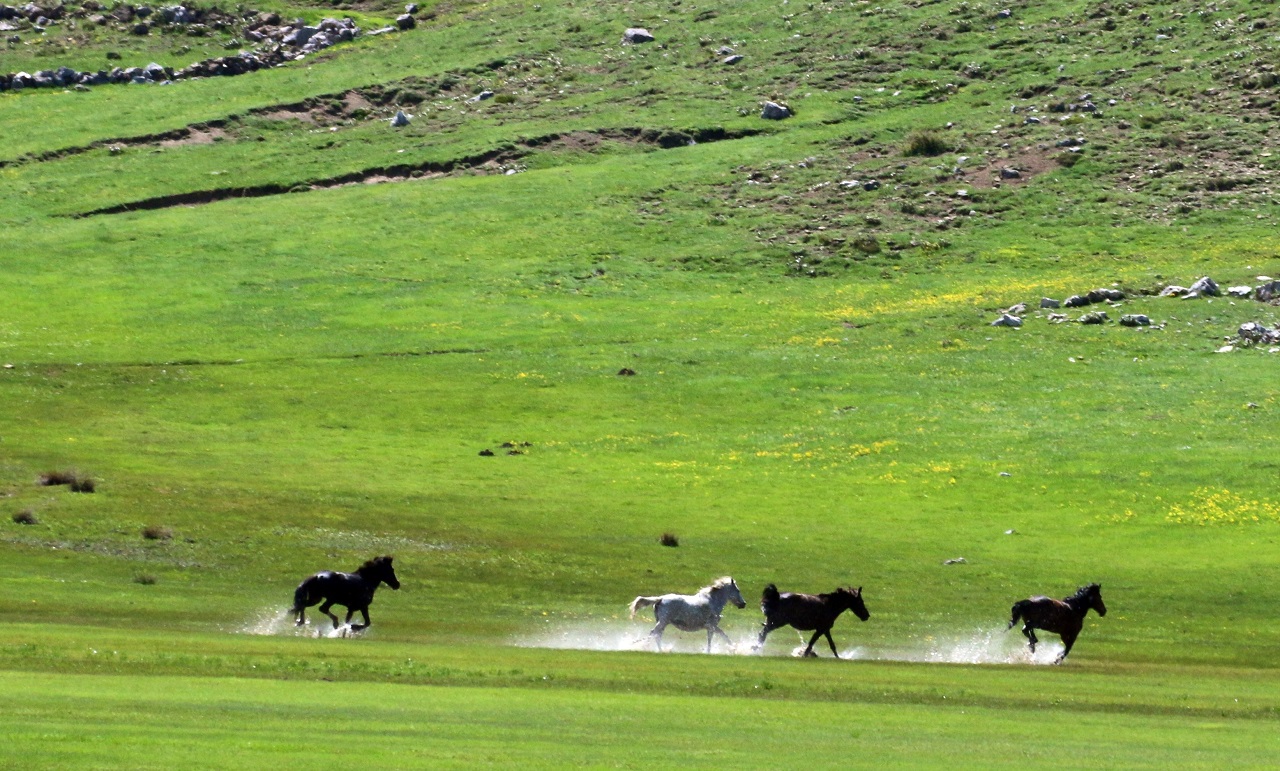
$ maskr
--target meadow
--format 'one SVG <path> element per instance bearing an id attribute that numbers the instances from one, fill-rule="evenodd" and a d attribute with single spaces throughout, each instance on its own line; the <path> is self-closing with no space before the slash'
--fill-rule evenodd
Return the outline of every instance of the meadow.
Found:
<path id="1" fill-rule="evenodd" d="M 1245 298 L 1156 296 L 1208 274 L 1225 287 L 1279 278 L 1269 62 L 1276 42 L 1267 4 L 1065 3 L 1012 10 L 971 3 L 631 3 L 615 8 L 554 1 L 440 5 L 412 31 L 339 45 L 322 56 L 249 75 L 144 86 L 0 92 L 0 581 L 11 616 L 0 650 L 6 704 L 0 765 L 131 767 L 304 765 L 345 753 L 371 766 L 998 765 L 1041 761 L 1076 767 L 1268 767 L 1277 755 L 1280 493 L 1275 493 L 1278 353 L 1234 339 L 1242 322 L 1279 323 L 1276 306 Z M 763 585 L 808 593 L 862 585 L 871 620 L 840 619 L 833 634 L 847 660 L 793 658 L 798 638 L 782 629 L 760 654 L 700 655 L 700 635 L 668 632 L 669 654 L 645 649 L 646 618 L 626 618 L 633 596 L 694 589 L 731 573 L 749 603 L 724 615 L 735 644 L 754 638 Z M 320 569 L 351 570 L 375 554 L 394 554 L 402 590 L 380 589 L 364 635 L 332 638 L 318 622 L 296 631 L 283 616 L 298 580 Z M 1007 621 L 1010 604 L 1033 593 L 1061 597 L 1100 581 L 1110 613 L 1090 617 L 1066 664 L 1050 667 L 1056 636 L 1034 660 Z M 54 27 L 41 42 L 0 43 L 0 73 L 67 61 L 82 68 L 109 46 L 178 67 L 189 63 L 174 41 L 85 39 L 56 47 Z M 1082 325 L 1038 304 L 1103 286 L 1124 291 L 1107 324 Z M 37 482 L 54 470 L 93 480 L 92 494 Z M 777 123 L 757 117 L 763 98 L 788 102 L 797 114 Z M 1029 305 L 1018 330 L 989 325 L 1014 303 Z M 619 45 L 623 28 L 648 25 L 655 44 Z M 357 10 L 373 26 L 400 11 L 370 3 Z M 282 6 L 311 21 L 341 10 Z M 403 130 L 386 124 L 397 108 L 415 115 Z M 1131 313 L 1148 314 L 1151 327 L 1118 326 Z M 916 154 L 922 131 L 942 147 Z M 745 56 L 726 66 L 721 45 Z"/>

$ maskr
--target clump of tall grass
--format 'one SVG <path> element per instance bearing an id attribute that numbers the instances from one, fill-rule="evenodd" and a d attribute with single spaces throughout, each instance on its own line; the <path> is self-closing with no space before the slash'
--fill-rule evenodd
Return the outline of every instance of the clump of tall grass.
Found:
<path id="1" fill-rule="evenodd" d="M 170 528 L 158 525 L 149 525 L 143 528 L 142 533 L 143 538 L 147 540 L 171 540 L 174 534 Z"/>
<path id="2" fill-rule="evenodd" d="M 942 136 L 935 131 L 929 130 L 920 130 L 912 132 L 908 137 L 901 153 L 906 156 L 936 156 L 950 151 L 950 145 Z"/>

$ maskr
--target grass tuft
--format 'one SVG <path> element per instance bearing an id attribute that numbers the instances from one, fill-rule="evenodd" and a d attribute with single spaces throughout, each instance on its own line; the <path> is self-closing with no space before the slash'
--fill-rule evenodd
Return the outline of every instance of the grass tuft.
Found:
<path id="1" fill-rule="evenodd" d="M 940 134 L 931 130 L 919 130 L 911 133 L 908 137 L 902 151 L 903 155 L 910 157 L 919 156 L 933 157 L 951 151 L 951 146 Z"/>
<path id="2" fill-rule="evenodd" d="M 40 475 L 38 482 L 39 486 L 53 486 L 70 485 L 76 481 L 77 476 L 74 471 L 62 470 L 54 470 Z"/>
<path id="3" fill-rule="evenodd" d="M 149 525 L 143 528 L 142 533 L 143 538 L 147 540 L 171 540 L 173 536 L 173 532 L 170 528 L 158 525 Z"/>
<path id="4" fill-rule="evenodd" d="M 667 547 L 679 547 L 679 539 L 674 533 L 668 532 L 664 532 L 659 539 L 660 544 Z"/>
<path id="5" fill-rule="evenodd" d="M 39 521 L 32 509 L 25 509 L 16 513 L 12 517 L 12 521 L 17 524 L 28 525 L 32 525 L 39 524 Z"/>

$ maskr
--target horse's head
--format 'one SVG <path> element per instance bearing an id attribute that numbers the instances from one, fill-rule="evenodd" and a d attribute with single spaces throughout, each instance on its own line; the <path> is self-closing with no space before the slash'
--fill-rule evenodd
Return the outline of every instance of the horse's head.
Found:
<path id="1" fill-rule="evenodd" d="M 733 578 L 727 576 L 719 579 L 712 585 L 712 591 L 721 593 L 727 601 L 733 603 L 737 608 L 741 609 L 746 607 L 746 602 Z"/>
<path id="2" fill-rule="evenodd" d="M 1100 592 L 1100 584 L 1094 583 L 1086 587 L 1090 603 L 1089 607 L 1097 612 L 1099 616 L 1105 616 L 1107 611 L 1106 607 Z"/>
<path id="3" fill-rule="evenodd" d="M 843 587 L 836 590 L 836 594 L 844 603 L 846 608 L 852 611 L 860 620 L 865 621 L 869 619 L 869 612 L 866 607 L 861 594 L 862 588 Z"/>
<path id="4" fill-rule="evenodd" d="M 367 562 L 357 571 L 368 580 L 384 582 L 395 591 L 401 587 L 392 565 L 393 558 L 389 556 L 379 556 Z"/>

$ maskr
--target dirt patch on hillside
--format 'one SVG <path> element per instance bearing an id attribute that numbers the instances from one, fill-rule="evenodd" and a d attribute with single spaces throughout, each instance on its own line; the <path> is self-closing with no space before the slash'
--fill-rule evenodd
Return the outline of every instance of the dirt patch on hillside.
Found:
<path id="1" fill-rule="evenodd" d="M 157 146 L 167 148 L 194 145 L 207 145 L 228 138 L 230 134 L 220 127 L 207 126 L 202 128 L 192 128 L 188 130 L 185 136 L 163 139 L 156 142 Z"/>

